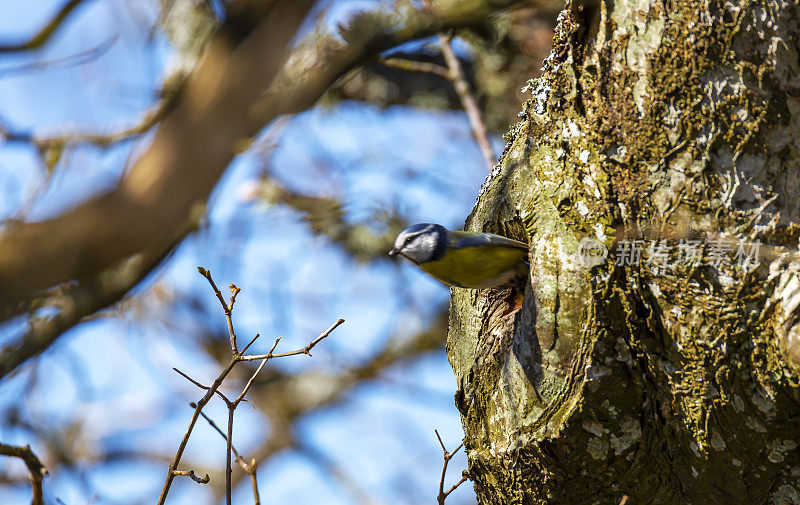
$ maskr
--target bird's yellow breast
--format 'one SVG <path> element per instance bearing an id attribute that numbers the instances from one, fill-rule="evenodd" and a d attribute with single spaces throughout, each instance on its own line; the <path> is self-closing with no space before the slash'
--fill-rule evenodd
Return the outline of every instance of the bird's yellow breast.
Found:
<path id="1" fill-rule="evenodd" d="M 442 259 L 419 265 L 422 270 L 447 284 L 463 287 L 478 288 L 487 288 L 497 286 L 507 282 L 516 275 L 519 270 L 521 261 L 527 256 L 527 251 L 518 248 L 491 246 L 467 247 L 459 249 L 450 248 Z"/>

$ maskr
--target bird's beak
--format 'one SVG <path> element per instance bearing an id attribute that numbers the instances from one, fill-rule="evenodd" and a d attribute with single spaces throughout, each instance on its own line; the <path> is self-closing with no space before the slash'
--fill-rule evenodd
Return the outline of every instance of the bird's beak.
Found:
<path id="1" fill-rule="evenodd" d="M 392 256 L 397 255 L 400 251 L 398 250 L 400 249 L 394 248 L 388 252 L 388 255 Z"/>

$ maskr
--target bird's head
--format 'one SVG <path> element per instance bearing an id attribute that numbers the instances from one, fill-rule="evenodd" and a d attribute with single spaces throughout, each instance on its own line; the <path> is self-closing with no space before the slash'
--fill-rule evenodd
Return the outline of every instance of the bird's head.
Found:
<path id="1" fill-rule="evenodd" d="M 439 224 L 421 223 L 412 226 L 402 231 L 398 236 L 395 242 L 394 247 L 388 254 L 393 255 L 399 254 L 417 264 L 425 263 L 439 259 L 445 254 L 449 240 L 449 231 Z"/>

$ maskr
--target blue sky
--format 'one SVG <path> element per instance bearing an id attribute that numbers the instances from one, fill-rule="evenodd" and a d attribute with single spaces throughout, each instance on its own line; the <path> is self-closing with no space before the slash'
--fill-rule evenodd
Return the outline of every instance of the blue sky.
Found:
<path id="1" fill-rule="evenodd" d="M 344 103 L 295 115 L 282 127 L 276 149 L 254 148 L 235 159 L 213 194 L 205 225 L 179 247 L 174 255 L 135 290 L 136 300 L 124 309 L 71 330 L 33 367 L 0 385 L 0 409 L 5 411 L 24 397 L 24 412 L 45 427 L 80 423 L 90 435 L 84 442 L 91 448 L 148 448 L 172 456 L 192 412 L 184 405 L 202 395 L 170 369 L 175 366 L 208 383 L 218 372 L 220 366 L 192 343 L 201 328 L 224 329 L 224 318 L 205 281 L 195 272 L 198 264 L 210 269 L 221 287 L 232 281 L 242 288 L 233 318 L 242 337 L 262 333 L 261 350 L 281 334 L 283 351 L 300 347 L 340 316 L 348 321 L 318 347 L 312 358 L 301 356 L 270 363 L 287 371 L 330 370 L 367 359 L 391 337 L 410 335 L 424 327 L 437 309 L 447 303 L 448 289 L 410 267 L 387 262 L 357 264 L 324 238 L 314 237 L 295 211 L 244 197 L 266 168 L 287 187 L 312 194 L 336 196 L 345 202 L 348 218 L 359 222 L 374 210 L 396 206 L 413 222 L 430 221 L 458 228 L 470 210 L 486 171 L 463 114 L 394 107 L 382 109 L 359 103 Z M 99 129 L 112 130 L 135 123 L 152 102 L 172 57 L 168 42 L 159 33 L 147 38 L 156 9 L 153 1 L 91 0 L 81 7 L 44 50 L 0 58 L 0 120 L 16 128 L 44 133 Z M 437 427 L 451 449 L 463 436 L 453 401 L 455 382 L 442 349 L 407 365 L 392 368 L 381 379 L 357 388 L 341 405 L 303 418 L 298 428 L 302 438 L 337 462 L 370 496 L 383 498 L 385 503 L 434 501 L 442 455 L 432 431 Z M 115 184 L 132 152 L 146 144 L 146 140 L 105 149 L 80 146 L 62 157 L 49 184 L 32 148 L 0 142 L 0 216 L 33 219 L 50 217 Z M 167 465 L 117 463 L 98 468 L 90 465 L 52 475 L 45 480 L 46 498 L 69 504 L 155 502 Z M 260 468 L 261 493 L 273 503 L 355 504 L 343 485 L 298 453 L 286 452 Z M 6 2 L 0 22 L 0 40 L 16 40 L 36 30 L 60 1 Z M 116 37 L 107 53 L 85 65 L 4 75 L 4 69 L 84 51 Z M 185 458 L 223 469 L 224 442 L 204 424 L 195 430 Z M 259 413 L 243 407 L 236 420 L 235 441 L 244 454 L 264 440 L 269 428 Z M 179 478 L 168 503 L 211 503 L 207 489 Z M 29 431 L 0 426 L 0 441 L 37 445 Z M 29 488 L 0 488 L 0 503 L 29 503 Z M 181 310 L 169 301 L 194 296 L 202 306 L 195 311 Z M 465 485 L 447 503 L 469 503 L 473 492 Z M 221 423 L 226 418 L 224 405 L 212 403 L 206 411 Z M 334 15 L 343 16 L 366 2 L 340 2 Z M 20 333 L 18 324 L 0 325 L 0 341 Z M 452 460 L 450 476 L 456 481 L 466 461 L 461 457 Z M 25 472 L 16 461 L 0 460 L 0 471 Z M 251 500 L 247 485 L 236 491 L 243 504 Z"/>

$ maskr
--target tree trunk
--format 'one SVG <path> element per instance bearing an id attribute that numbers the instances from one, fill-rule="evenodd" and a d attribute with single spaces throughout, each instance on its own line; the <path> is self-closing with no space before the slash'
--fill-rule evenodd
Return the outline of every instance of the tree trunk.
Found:
<path id="1" fill-rule="evenodd" d="M 480 503 L 614 504 L 627 494 L 631 504 L 800 504 L 800 398 L 800 344 L 800 257 L 797 253 L 799 227 L 800 101 L 800 8 L 791 1 L 639 0 L 568 5 L 560 17 L 544 76 L 526 85 L 532 93 L 521 119 L 508 136 L 508 147 L 482 189 L 466 229 L 497 232 L 529 242 L 531 271 L 520 309 L 506 291 L 453 289 L 447 352 L 459 384 L 455 399 L 465 427 L 470 473 Z M 609 258 L 587 265 L 587 245 L 606 246 Z"/>

